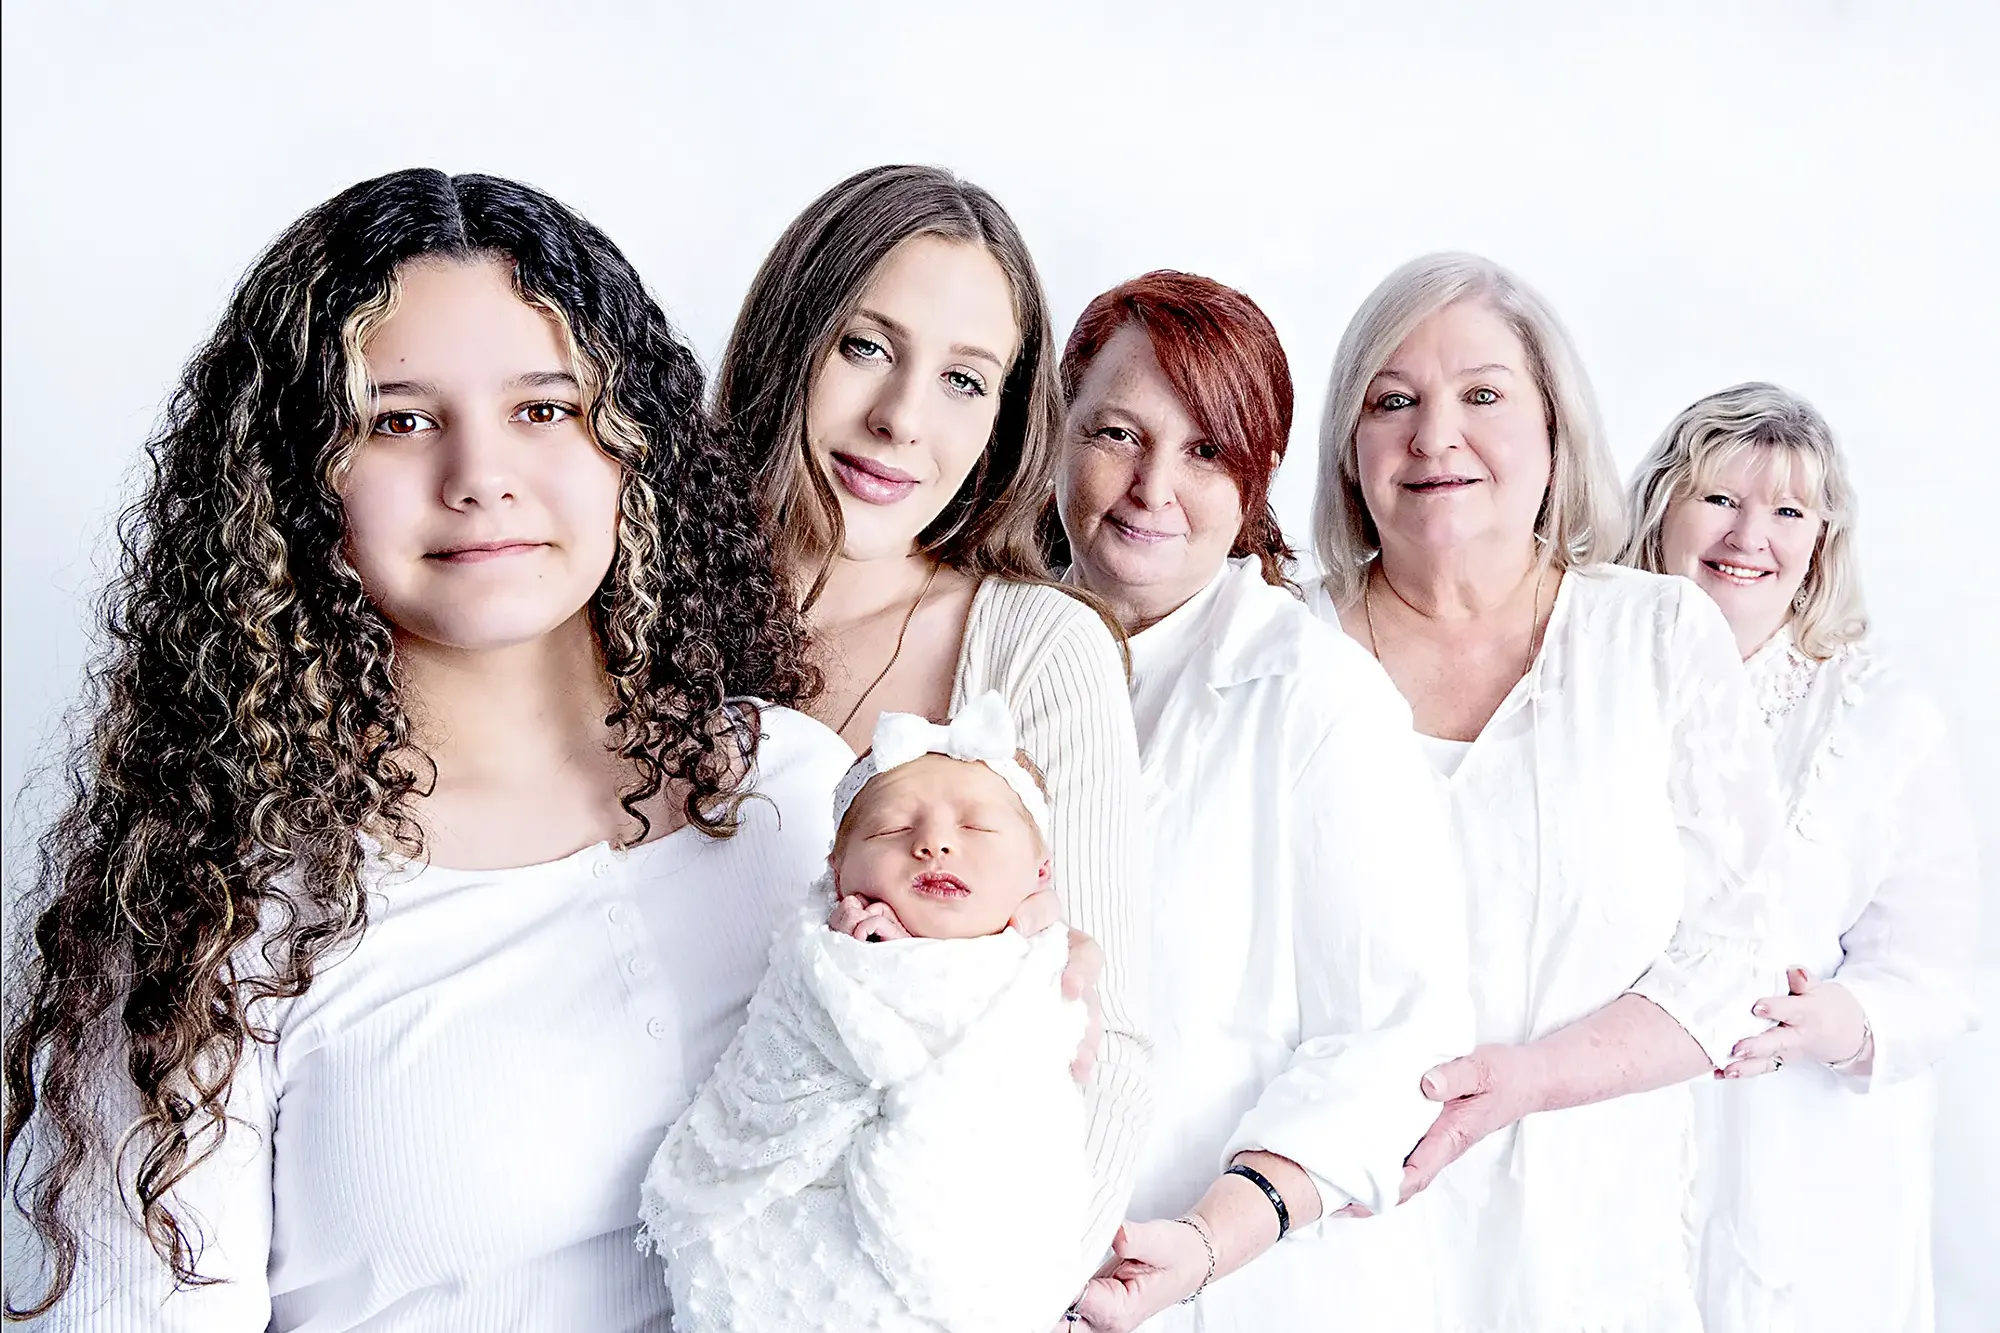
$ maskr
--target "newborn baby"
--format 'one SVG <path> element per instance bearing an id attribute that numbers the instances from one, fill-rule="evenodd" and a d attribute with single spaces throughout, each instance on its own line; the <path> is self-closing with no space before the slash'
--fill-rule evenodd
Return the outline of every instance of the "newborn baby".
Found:
<path id="1" fill-rule="evenodd" d="M 1026 939 L 1007 926 L 1022 900 L 1050 884 L 1045 796 L 1018 754 L 1004 700 L 991 693 L 971 703 L 947 729 L 908 715 L 884 714 L 870 750 L 842 780 L 833 798 L 836 832 L 827 867 L 797 918 L 779 931 L 744 1026 L 657 1153 L 644 1185 L 642 1241 L 665 1255 L 679 1333 L 767 1330 L 1047 1333 L 1089 1274 L 1092 1260 L 1078 1251 L 1088 1193 L 1082 1096 L 1068 1070 L 1085 1022 L 1082 1006 L 1060 996 L 1069 938 L 1061 924 Z M 838 895 L 847 934 L 827 925 Z"/>

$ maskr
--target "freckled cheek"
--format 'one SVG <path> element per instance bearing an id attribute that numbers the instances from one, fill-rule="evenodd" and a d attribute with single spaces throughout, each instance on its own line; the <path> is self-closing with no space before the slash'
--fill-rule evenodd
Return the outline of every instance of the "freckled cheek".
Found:
<path id="1" fill-rule="evenodd" d="M 1242 527 L 1244 512 L 1240 495 L 1234 482 L 1224 477 L 1212 477 L 1183 488 L 1183 507 L 1189 515 L 1198 544 L 1228 547 Z"/>
<path id="2" fill-rule="evenodd" d="M 1094 449 L 1082 448 L 1073 458 L 1067 482 L 1069 519 L 1081 532 L 1095 529 L 1115 503 L 1129 479 L 1130 468 Z"/>

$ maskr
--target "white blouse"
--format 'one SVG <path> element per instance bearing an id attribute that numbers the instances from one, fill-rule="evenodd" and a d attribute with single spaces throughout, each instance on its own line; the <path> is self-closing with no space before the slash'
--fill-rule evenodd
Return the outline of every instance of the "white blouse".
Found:
<path id="1" fill-rule="evenodd" d="M 1099 985 L 1103 1039 L 1086 1099 L 1088 1153 L 1094 1178 L 1083 1252 L 1103 1255 L 1129 1200 L 1138 1149 L 1151 1113 L 1147 1071 L 1151 1043 L 1141 1023 L 1149 932 L 1150 852 L 1135 828 L 1141 812 L 1139 763 L 1123 661 L 1111 632 L 1091 608 L 1059 588 L 987 577 L 976 590 L 966 626 L 951 701 L 952 712 L 987 690 L 998 690 L 1009 704 L 1021 745 L 1041 768 L 1049 794 L 1054 884 L 1070 926 L 1093 937 L 1103 949 L 1105 969 Z"/>
<path id="2" fill-rule="evenodd" d="M 1404 1159 L 1439 1109 L 1420 1092 L 1422 1073 L 1472 1046 L 1461 882 L 1445 831 L 1444 807 L 1412 737 L 1409 708 L 1382 670 L 1358 645 L 1318 622 L 1294 596 L 1264 583 L 1256 560 L 1229 560 L 1204 592 L 1131 640 L 1134 707 L 1141 722 L 1148 819 L 1156 840 L 1153 1009 L 1160 1116 L 1141 1166 L 1134 1216 L 1176 1217 L 1192 1206 L 1237 1151 L 1266 1148 L 1298 1163 L 1314 1178 L 1327 1214 L 1355 1201 L 1386 1215 L 1396 1204 Z M 1250 1330 L 1321 1327 L 1408 1329 L 1429 1319 L 1430 1285 L 1409 1267 L 1423 1240 L 1397 1217 L 1326 1218 L 1147 1326 L 1165 1329 Z"/>
<path id="3" fill-rule="evenodd" d="M 1841 983 L 1860 1001 L 1873 1035 L 1874 1055 L 1865 1073 L 1841 1073 L 1803 1058 L 1766 1077 L 1700 1088 L 1703 1165 L 1702 1311 L 1710 1333 L 1927 1333 L 1933 1326 L 1930 1263 L 1933 1064 L 1972 1023 L 1978 887 L 1974 831 L 1949 751 L 1945 722 L 1928 698 L 1861 644 L 1846 645 L 1822 662 L 1801 653 L 1787 628 L 1745 663 L 1775 743 L 1789 820 L 1768 869 L 1774 918 L 1771 961 Z"/>
<path id="4" fill-rule="evenodd" d="M 345 955 L 323 967 L 302 998 L 272 1004 L 259 1015 L 279 1039 L 251 1048 L 234 1083 L 225 1146 L 178 1191 L 206 1240 L 198 1270 L 223 1282 L 179 1293 L 127 1213 L 102 1217 L 71 1293 L 40 1325 L 52 1329 L 242 1333 L 258 1330 L 464 1331 L 667 1330 L 670 1305 L 662 1265 L 635 1248 L 641 1177 L 656 1147 L 738 1028 L 777 927 L 822 867 L 831 835 L 830 794 L 853 755 L 834 733 L 798 712 L 766 707 L 754 788 L 735 837 L 714 841 L 687 827 L 622 853 L 602 843 L 548 864 L 481 872 L 377 863 L 372 869 L 369 925 Z"/>
<path id="5" fill-rule="evenodd" d="M 1765 904 L 1752 876 L 1780 823 L 1769 752 L 1726 622 L 1711 601 L 1688 581 L 1602 565 L 1569 570 L 1562 580 L 1539 654 L 1444 783 L 1468 892 L 1473 997 L 1480 1043 L 1531 1042 L 1593 1013 L 1629 990 L 1654 1001 L 1694 1037 L 1719 1067 L 1735 1041 L 1764 1026 L 1748 1012 L 1775 973 L 1759 956 Z M 1693 1164 L 1692 1096 L 1684 1085 L 1534 1116 L 1479 1142 L 1426 1192 L 1448 1329 L 1515 1333 L 1573 1330 L 1697 1331 L 1687 1212 Z M 1336 610 L 1321 586 L 1313 607 L 1337 624 Z"/>

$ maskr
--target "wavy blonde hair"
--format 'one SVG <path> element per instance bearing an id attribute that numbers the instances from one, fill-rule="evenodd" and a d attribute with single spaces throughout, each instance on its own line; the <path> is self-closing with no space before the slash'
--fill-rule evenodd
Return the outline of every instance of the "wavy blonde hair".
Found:
<path id="1" fill-rule="evenodd" d="M 1521 341 L 1544 406 L 1552 457 L 1551 479 L 1535 524 L 1535 538 L 1556 569 L 1610 560 L 1623 544 L 1624 526 L 1620 490 L 1591 387 L 1567 331 L 1543 298 L 1505 268 L 1476 254 L 1449 252 L 1422 256 L 1395 270 L 1366 298 L 1344 331 L 1333 366 L 1322 423 L 1313 523 L 1315 546 L 1329 591 L 1341 605 L 1359 596 L 1370 564 L 1380 553 L 1380 537 L 1361 490 L 1355 436 L 1368 386 L 1400 346 L 1427 318 L 1456 303 L 1477 300 L 1501 318 Z"/>
<path id="2" fill-rule="evenodd" d="M 1813 658 L 1826 659 L 1844 644 L 1864 638 L 1868 626 L 1853 539 L 1855 498 L 1845 458 L 1828 423 L 1809 402 L 1782 387 L 1764 382 L 1746 382 L 1701 398 L 1678 414 L 1635 468 L 1628 501 L 1635 527 L 1620 562 L 1665 574 L 1663 526 L 1674 503 L 1697 495 L 1730 462 L 1753 450 L 1782 450 L 1790 456 L 1800 493 L 1819 513 L 1824 522 L 1805 578 L 1788 619 L 1800 649 Z"/>

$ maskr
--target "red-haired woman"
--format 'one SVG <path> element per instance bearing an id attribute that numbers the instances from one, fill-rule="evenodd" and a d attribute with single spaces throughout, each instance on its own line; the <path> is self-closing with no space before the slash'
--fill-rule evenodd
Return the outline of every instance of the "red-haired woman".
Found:
<path id="1" fill-rule="evenodd" d="M 1311 616 L 1285 582 L 1289 551 L 1266 498 L 1289 433 L 1293 394 L 1286 358 L 1269 320 L 1245 295 L 1199 276 L 1156 271 L 1098 296 L 1079 319 L 1060 366 L 1068 408 L 1057 504 L 1072 558 L 1068 577 L 1107 600 L 1131 637 L 1132 691 L 1156 853 L 1152 976 L 1159 1122 L 1140 1173 L 1134 1217 L 1115 1239 L 1116 1262 L 1080 1299 L 1076 1314 L 1093 1329 L 1126 1329 L 1199 1294 L 1180 1327 L 1210 1330 L 1319 1326 L 1397 1329 L 1427 1326 L 1434 1318 L 1409 1217 L 1348 1220 L 1395 1207 L 1406 1155 L 1438 1111 L 1419 1086 L 1425 1071 L 1468 1047 L 1472 1034 L 1460 895 L 1440 801 L 1413 737 L 1408 707 L 1366 651 Z M 1280 1250 L 1237 1275 L 1249 1261 L 1287 1236 Z"/>

